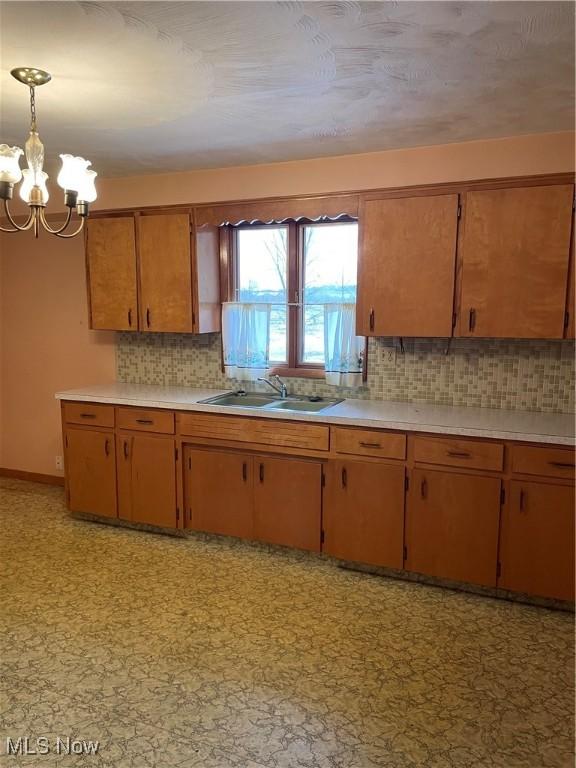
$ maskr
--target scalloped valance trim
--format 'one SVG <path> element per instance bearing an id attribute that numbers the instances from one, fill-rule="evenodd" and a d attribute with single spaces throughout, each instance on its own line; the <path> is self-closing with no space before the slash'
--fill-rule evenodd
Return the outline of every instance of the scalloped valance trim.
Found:
<path id="1" fill-rule="evenodd" d="M 286 199 L 274 201 L 269 200 L 242 202 L 225 205 L 208 206 L 197 209 L 196 214 L 197 225 L 201 226 L 205 224 L 216 225 L 235 225 L 253 223 L 267 224 L 306 219 L 313 221 L 329 220 L 335 221 L 343 217 L 358 218 L 359 195 L 337 195 L 322 197 L 310 198 Z"/>

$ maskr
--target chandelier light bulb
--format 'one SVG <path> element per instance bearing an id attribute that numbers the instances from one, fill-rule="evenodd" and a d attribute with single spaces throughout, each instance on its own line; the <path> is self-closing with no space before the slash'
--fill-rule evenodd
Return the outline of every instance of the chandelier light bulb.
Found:
<path id="1" fill-rule="evenodd" d="M 87 160 L 79 156 L 74 156 L 70 154 L 61 154 L 62 166 L 57 178 L 57 184 L 64 190 L 79 192 L 84 182 L 84 177 L 88 167 L 91 163 Z"/>
<path id="2" fill-rule="evenodd" d="M 5 182 L 11 184 L 19 182 L 22 177 L 22 171 L 19 165 L 19 157 L 24 154 L 22 149 L 15 146 L 11 147 L 6 144 L 0 144 L 0 182 Z"/>
<path id="3" fill-rule="evenodd" d="M 23 180 L 19 189 L 19 193 L 22 200 L 29 205 L 45 205 L 49 198 L 49 193 L 46 184 L 49 175 L 43 171 L 33 171 L 29 169 L 22 170 Z"/>
<path id="4" fill-rule="evenodd" d="M 95 201 L 97 197 L 97 193 L 95 185 L 95 181 L 97 174 L 94 170 L 85 170 L 83 178 L 79 189 L 78 190 L 78 200 L 87 203 Z"/>

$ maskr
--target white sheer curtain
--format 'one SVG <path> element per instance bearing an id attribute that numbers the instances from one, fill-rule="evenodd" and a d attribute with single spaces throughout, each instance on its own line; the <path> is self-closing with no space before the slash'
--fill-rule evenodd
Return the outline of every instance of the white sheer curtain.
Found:
<path id="1" fill-rule="evenodd" d="M 233 378 L 243 381 L 253 381 L 260 377 L 265 376 L 269 366 L 270 318 L 271 305 L 266 303 L 225 302 L 222 306 L 222 332 L 225 374 L 229 378 Z"/>
<path id="2" fill-rule="evenodd" d="M 362 383 L 362 356 L 364 348 L 364 338 L 357 336 L 355 332 L 356 316 L 356 303 L 334 303 L 324 305 L 324 332 L 325 370 L 326 382 L 331 385 L 349 387 L 360 387 Z"/>

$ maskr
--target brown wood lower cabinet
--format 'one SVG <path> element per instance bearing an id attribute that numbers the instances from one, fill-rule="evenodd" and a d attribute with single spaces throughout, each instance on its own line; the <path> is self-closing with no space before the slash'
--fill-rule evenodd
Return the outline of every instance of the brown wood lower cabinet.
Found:
<path id="1" fill-rule="evenodd" d="M 575 528 L 574 451 L 562 446 L 530 444 L 394 432 L 269 421 L 259 418 L 180 413 L 169 410 L 117 407 L 101 404 L 67 402 L 62 405 L 68 508 L 73 511 L 170 528 L 179 527 L 179 499 L 183 498 L 183 523 L 185 528 L 325 553 L 342 560 L 416 572 L 427 576 L 567 601 L 574 600 Z M 184 440 L 183 475 L 177 473 L 176 445 Z"/>
<path id="2" fill-rule="evenodd" d="M 406 540 L 407 552 L 406 569 L 435 577 L 496 587 L 501 480 L 497 478 L 468 475 L 437 471 L 416 470 L 411 474 L 406 513 Z"/>
<path id="3" fill-rule="evenodd" d="M 68 506 L 73 511 L 109 517 L 117 517 L 115 455 L 114 434 L 111 432 L 69 427 L 65 430 L 65 441 Z"/>
<path id="4" fill-rule="evenodd" d="M 315 551 L 320 551 L 321 525 L 321 463 L 299 459 L 246 454 L 230 450 L 187 448 L 185 454 L 187 527 L 213 533 L 234 536 Z"/>
<path id="5" fill-rule="evenodd" d="M 565 600 L 574 600 L 574 574 L 575 498 L 573 486 L 513 480 L 511 484 L 509 502 L 503 509 L 500 548 L 501 574 L 498 583 L 499 587 L 517 592 Z"/>
<path id="6" fill-rule="evenodd" d="M 323 551 L 340 559 L 401 569 L 403 564 L 405 470 L 403 466 L 394 467 L 373 462 L 353 461 L 330 461 L 326 468 L 326 481 L 323 512 L 324 542 Z"/>
<path id="7" fill-rule="evenodd" d="M 320 551 L 321 541 L 321 498 L 322 468 L 319 462 L 300 460 L 298 459 L 254 456 L 254 527 L 255 537 L 261 541 L 313 551 Z"/>
<path id="8" fill-rule="evenodd" d="M 177 522 L 175 443 L 174 438 L 143 434 L 121 434 L 117 436 L 118 446 L 117 450 L 118 458 L 117 464 L 119 517 L 130 521 L 165 527 L 176 527 Z"/>
<path id="9" fill-rule="evenodd" d="M 186 528 L 249 539 L 254 538 L 253 514 L 253 458 L 234 451 L 187 448 L 185 455 L 186 477 L 185 484 Z"/>

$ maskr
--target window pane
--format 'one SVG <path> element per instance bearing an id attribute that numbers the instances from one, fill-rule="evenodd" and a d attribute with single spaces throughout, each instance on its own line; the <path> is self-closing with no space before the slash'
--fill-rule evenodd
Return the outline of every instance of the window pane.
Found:
<path id="1" fill-rule="evenodd" d="M 276 363 L 287 363 L 287 277 L 288 271 L 287 226 L 277 227 L 256 227 L 248 229 L 239 229 L 237 233 L 238 283 L 237 300 L 244 302 L 262 302 L 274 304 L 271 311 L 270 361 Z"/>
<path id="2" fill-rule="evenodd" d="M 324 303 L 354 303 L 356 299 L 356 280 L 358 228 L 356 223 L 334 223 L 330 224 L 307 225 L 303 227 L 304 277 L 302 363 L 324 363 Z"/>

